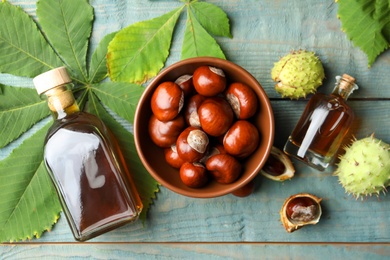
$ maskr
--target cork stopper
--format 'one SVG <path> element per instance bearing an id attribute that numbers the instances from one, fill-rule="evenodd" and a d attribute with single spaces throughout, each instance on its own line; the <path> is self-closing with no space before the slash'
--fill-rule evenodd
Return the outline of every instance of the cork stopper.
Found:
<path id="1" fill-rule="evenodd" d="M 355 78 L 347 74 L 343 74 L 340 81 L 339 86 L 340 89 L 344 89 L 344 90 L 348 91 L 355 88 Z"/>
<path id="2" fill-rule="evenodd" d="M 41 74 L 37 76 L 33 79 L 33 82 L 38 93 L 40 95 L 45 92 L 49 90 L 58 86 L 66 84 L 72 82 L 72 81 L 65 67 L 59 67 Z"/>
<path id="3" fill-rule="evenodd" d="M 50 90 L 46 93 L 48 97 L 48 105 L 50 110 L 55 112 L 56 111 L 61 111 L 67 108 L 75 105 L 75 100 L 73 95 L 71 91 L 66 89 L 60 88 L 55 88 Z"/>
<path id="4" fill-rule="evenodd" d="M 350 95 L 356 90 L 359 88 L 357 84 L 355 82 L 355 78 L 347 74 L 343 74 L 342 76 L 336 76 L 336 82 L 335 87 L 332 93 L 340 96 L 345 100 L 347 100 Z"/>

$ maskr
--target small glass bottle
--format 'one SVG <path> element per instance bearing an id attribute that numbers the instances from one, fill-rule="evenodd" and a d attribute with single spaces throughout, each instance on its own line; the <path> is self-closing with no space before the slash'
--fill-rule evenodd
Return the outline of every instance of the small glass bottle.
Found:
<path id="1" fill-rule="evenodd" d="M 343 74 L 343 76 L 336 76 L 336 85 L 333 91 L 329 96 L 321 93 L 316 93 L 309 101 L 301 117 L 285 145 L 284 149 L 285 153 L 298 159 L 304 162 L 310 166 L 321 171 L 325 170 L 332 162 L 338 150 L 354 119 L 354 114 L 352 110 L 346 102 L 350 94 L 359 87 L 355 83 L 355 79 L 347 74 Z"/>
<path id="2" fill-rule="evenodd" d="M 48 131 L 45 141 L 44 156 L 45 165 L 57 191 L 63 210 L 76 240 L 84 241 L 109 231 L 126 223 L 137 220 L 143 206 L 116 140 L 110 131 L 99 118 L 91 114 L 80 111 L 70 88 L 71 80 L 65 68 L 61 67 L 49 71 L 35 77 L 33 81 L 39 95 L 44 94 L 55 121 Z"/>

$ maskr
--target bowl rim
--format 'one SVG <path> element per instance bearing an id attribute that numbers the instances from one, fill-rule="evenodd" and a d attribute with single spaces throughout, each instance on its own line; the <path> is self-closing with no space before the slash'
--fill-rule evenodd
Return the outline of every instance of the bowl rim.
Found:
<path id="1" fill-rule="evenodd" d="M 270 100 L 269 99 L 261 84 L 257 80 L 254 76 L 241 66 L 233 62 L 219 58 L 213 57 L 203 56 L 201 57 L 197 57 L 185 59 L 172 64 L 162 70 L 149 82 L 141 96 L 137 105 L 134 117 L 134 122 L 133 126 L 135 145 L 138 155 L 143 165 L 151 176 L 160 184 L 172 191 L 181 195 L 194 198 L 212 198 L 226 195 L 244 186 L 257 176 L 261 169 L 264 165 L 270 154 L 273 145 L 275 132 L 275 127 L 274 116 Z M 236 70 L 247 75 L 254 84 L 258 86 L 262 99 L 265 103 L 266 112 L 270 120 L 269 129 L 269 137 L 264 144 L 266 147 L 266 152 L 263 157 L 259 162 L 253 173 L 242 179 L 238 185 L 227 187 L 226 189 L 205 193 L 199 192 L 199 189 L 194 189 L 194 191 L 189 191 L 181 189 L 167 182 L 157 174 L 154 171 L 146 159 L 140 148 L 139 133 L 138 128 L 138 119 L 140 116 L 140 106 L 153 90 L 150 86 L 154 85 L 172 71 L 181 66 L 195 63 L 209 63 L 215 66 L 226 66 L 227 63 Z"/>

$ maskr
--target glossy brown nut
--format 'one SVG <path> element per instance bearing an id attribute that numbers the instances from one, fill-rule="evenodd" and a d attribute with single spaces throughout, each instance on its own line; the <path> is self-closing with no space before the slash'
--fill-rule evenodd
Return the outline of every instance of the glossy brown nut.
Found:
<path id="1" fill-rule="evenodd" d="M 212 136 L 220 136 L 226 133 L 232 124 L 234 119 L 233 111 L 231 107 L 227 101 L 223 98 L 219 97 L 213 97 L 205 100 L 199 107 L 198 112 L 200 124 L 203 130 L 208 134 Z"/>
<path id="2" fill-rule="evenodd" d="M 158 120 L 156 116 L 152 115 L 149 120 L 148 131 L 151 139 L 157 146 L 165 148 L 170 147 L 175 144 L 178 137 L 185 127 L 185 123 L 184 116 L 180 115 L 170 121 L 162 121 Z"/>
<path id="3" fill-rule="evenodd" d="M 193 126 L 200 127 L 200 125 L 198 113 L 198 109 L 203 102 L 206 98 L 206 97 L 199 94 L 198 94 L 191 96 L 186 103 L 184 110 L 184 114 L 185 120 L 187 124 Z"/>
<path id="4" fill-rule="evenodd" d="M 177 84 L 173 82 L 168 81 L 160 84 L 155 90 L 151 98 L 151 108 L 154 115 L 161 121 L 168 121 L 174 119 L 181 111 L 184 104 L 184 92 Z"/>
<path id="5" fill-rule="evenodd" d="M 192 78 L 193 76 L 189 74 L 184 74 L 175 80 L 175 83 L 183 90 L 185 98 L 193 94 L 195 91 L 193 84 Z"/>
<path id="6" fill-rule="evenodd" d="M 184 164 L 184 160 L 181 159 L 177 152 L 176 145 L 173 145 L 169 148 L 165 148 L 164 151 L 165 159 L 168 164 L 174 168 L 180 169 L 179 168 Z"/>
<path id="7" fill-rule="evenodd" d="M 264 166 L 263 165 L 263 170 L 264 170 L 273 176 L 278 176 L 284 173 L 286 169 L 286 168 L 282 161 L 280 160 L 272 154 L 270 154 Z"/>
<path id="8" fill-rule="evenodd" d="M 217 182 L 223 184 L 227 184 L 232 183 L 237 180 L 241 173 L 242 167 L 239 161 L 232 156 L 228 154 L 219 154 L 211 157 L 207 160 L 206 164 L 206 168 Z"/>
<path id="9" fill-rule="evenodd" d="M 257 129 L 254 125 L 249 122 L 245 120 L 239 120 L 234 123 L 225 135 L 223 140 L 223 144 L 226 152 L 234 156 L 241 158 L 247 157 L 255 151 L 259 143 L 259 133 Z"/>
<path id="10" fill-rule="evenodd" d="M 278 148 L 274 146 L 272 146 L 270 154 L 266 162 L 260 172 L 264 176 L 272 180 L 277 181 L 284 181 L 293 178 L 295 173 L 295 169 L 288 155 Z"/>
<path id="11" fill-rule="evenodd" d="M 297 197 L 293 199 L 287 204 L 286 211 L 286 213 L 289 219 L 302 221 L 306 222 L 311 221 L 317 216 L 318 207 L 317 205 L 318 203 L 309 197 Z"/>
<path id="12" fill-rule="evenodd" d="M 208 147 L 209 141 L 207 134 L 199 128 L 195 127 L 189 126 L 181 133 L 177 139 L 176 144 L 177 153 L 184 161 L 189 162 L 197 162 L 204 156 L 206 152 Z"/>
<path id="13" fill-rule="evenodd" d="M 227 153 L 225 149 L 222 144 L 216 143 L 218 144 L 215 144 L 212 148 L 211 146 L 210 150 L 214 150 L 216 151 L 215 154 L 225 154 Z"/>
<path id="14" fill-rule="evenodd" d="M 199 94 L 210 97 L 211 96 L 215 96 L 221 93 L 225 90 L 226 86 L 226 78 L 224 72 L 220 69 L 215 67 L 209 66 L 200 66 L 194 71 L 193 76 L 193 82 L 195 89 Z"/>
<path id="15" fill-rule="evenodd" d="M 254 182 L 253 180 L 251 181 L 242 187 L 237 189 L 231 193 L 234 194 L 232 195 L 239 197 L 246 197 L 250 195 L 254 190 Z"/>
<path id="16" fill-rule="evenodd" d="M 206 169 L 203 165 L 199 163 L 195 163 L 185 162 L 180 168 L 180 177 L 183 183 L 187 186 L 193 188 L 200 188 L 206 185 L 209 179 Z"/>
<path id="17" fill-rule="evenodd" d="M 318 223 L 321 217 L 322 213 L 322 209 L 320 203 L 322 199 L 312 194 L 306 193 L 300 193 L 293 195 L 286 199 L 280 211 L 280 218 L 283 225 L 287 232 L 291 233 L 307 225 L 314 225 Z"/>
<path id="18" fill-rule="evenodd" d="M 257 98 L 255 92 L 248 85 L 241 83 L 236 82 L 229 85 L 225 93 L 226 98 L 233 110 L 236 118 L 241 119 L 247 119 L 253 116 L 257 110 L 258 104 Z"/>
<path id="19" fill-rule="evenodd" d="M 206 163 L 209 158 L 215 155 L 220 154 L 227 154 L 227 153 L 224 148 L 223 145 L 219 144 L 216 144 L 211 147 L 210 146 L 204 157 L 199 161 L 202 163 Z"/>

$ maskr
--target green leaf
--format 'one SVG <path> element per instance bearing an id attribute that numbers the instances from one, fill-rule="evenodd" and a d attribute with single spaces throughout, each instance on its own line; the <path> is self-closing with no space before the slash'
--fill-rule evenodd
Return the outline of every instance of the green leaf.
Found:
<path id="1" fill-rule="evenodd" d="M 89 71 L 89 78 L 88 82 L 95 83 L 95 82 L 99 82 L 108 76 L 106 61 L 107 62 L 106 56 L 109 42 L 113 39 L 116 33 L 117 32 L 115 32 L 105 36 L 99 43 L 95 51 L 92 56 Z"/>
<path id="2" fill-rule="evenodd" d="M 212 36 L 207 33 L 207 32 L 200 24 L 196 19 L 190 9 L 187 9 L 187 16 L 186 27 L 183 42 L 181 57 L 181 59 L 185 59 L 200 56 L 212 56 L 224 59 L 226 58 L 223 52 L 218 44 Z"/>
<path id="3" fill-rule="evenodd" d="M 48 116 L 49 114 L 48 106 L 46 101 L 41 100 L 34 89 L 6 86 L 2 86 L 3 92 L 0 96 L 0 147 L 3 147 L 20 136 L 23 133 L 29 129 L 40 120 Z"/>
<path id="4" fill-rule="evenodd" d="M 57 53 L 63 58 L 77 81 L 83 85 L 75 87 L 81 104 L 92 104 L 113 130 L 120 141 L 127 160 L 136 173 L 136 182 L 143 186 L 138 188 L 144 202 L 143 218 L 145 218 L 147 210 L 155 197 L 154 193 L 158 191 L 157 184 L 143 167 L 139 159 L 134 145 L 133 136 L 105 111 L 101 102 L 127 120 L 133 121 L 135 107 L 144 88 L 137 85 L 125 83 L 109 83 L 90 85 L 91 82 L 98 82 L 107 76 L 107 68 L 105 67 L 107 46 L 116 33 L 104 37 L 92 55 L 89 72 L 86 65 L 86 58 L 93 14 L 92 9 L 85 0 L 79 1 L 57 1 L 40 0 L 38 15 L 46 34 L 54 47 L 55 52 L 46 41 L 31 18 L 19 9 L 5 3 L 0 4 L 0 21 L 12 21 L 12 24 L 19 25 L 25 31 L 31 25 L 36 31 L 30 31 L 24 36 L 33 39 L 31 46 L 20 44 L 27 42 L 23 37 L 18 36 L 20 28 L 8 26 L 0 28 L 0 46 L 5 47 L 9 45 L 20 52 L 14 55 L 12 59 L 17 60 L 24 54 L 34 61 L 31 66 L 36 72 L 25 74 L 18 71 L 25 63 L 16 63 L 10 67 L 0 67 L 5 68 L 7 73 L 31 77 L 55 67 L 64 65 L 60 58 L 54 58 L 58 63 L 44 63 Z M 6 158 L 0 162 L 0 210 L 0 241 L 11 241 L 29 239 L 34 236 L 39 237 L 44 230 L 48 230 L 58 218 L 61 209 L 56 195 L 43 163 L 43 142 L 48 125 L 27 139 Z M 0 97 L 0 117 L 2 142 L 9 143 L 49 113 L 46 102 L 41 100 L 34 89 L 0 86 L 2 93 Z M 0 57 L 4 57 L 11 52 L 8 48 L 6 54 L 1 48 Z M 38 52 L 35 56 L 26 50 L 30 48 Z M 93 92 L 97 94 L 88 101 L 88 94 Z M 13 41 L 19 44 L 16 48 Z M 74 18 L 75 14 L 81 17 Z"/>
<path id="5" fill-rule="evenodd" d="M 88 78 L 87 71 L 86 61 L 88 46 L 88 41 L 92 31 L 93 9 L 86 0 L 40 0 L 37 4 L 37 14 L 41 26 L 47 37 L 57 52 L 62 58 L 71 70 L 73 75 L 79 80 L 86 83 Z"/>
<path id="6" fill-rule="evenodd" d="M 63 65 L 62 61 L 55 55 L 55 53 L 45 39 L 34 22 L 21 8 L 13 6 L 7 2 L 0 2 L 0 73 L 9 73 L 17 76 L 32 77 L 51 69 Z"/>
<path id="7" fill-rule="evenodd" d="M 56 193 L 49 176 L 46 172 L 42 161 L 43 155 L 43 143 L 49 124 L 45 126 L 23 142 L 20 146 L 13 151 L 10 156 L 0 162 L 0 198 L 1 196 L 0 205 L 0 241 L 13 241 L 29 239 L 36 237 L 40 237 L 43 231 L 50 230 L 52 226 L 58 220 L 61 209 Z"/>
<path id="8" fill-rule="evenodd" d="M 101 102 L 105 104 L 113 111 L 121 117 L 128 121 L 128 122 L 133 123 L 134 117 L 135 112 L 138 101 L 144 90 L 142 86 L 130 83 L 126 83 L 116 82 L 117 83 L 109 82 L 98 84 L 93 85 L 93 93 L 98 97 Z"/>
<path id="9" fill-rule="evenodd" d="M 230 31 L 230 26 L 228 17 L 226 13 L 222 9 L 215 5 L 210 3 L 204 2 L 194 2 L 190 4 L 190 7 L 196 17 L 201 25 L 210 33 L 219 36 L 227 37 L 232 38 Z"/>
<path id="10" fill-rule="evenodd" d="M 150 175 L 146 170 L 141 162 L 137 152 L 136 152 L 134 140 L 134 136 L 128 131 L 111 116 L 98 101 L 94 94 L 90 92 L 87 111 L 96 115 L 103 120 L 105 124 L 109 127 L 114 134 L 116 136 L 128 167 L 134 179 L 135 184 L 142 200 L 144 208 L 140 218 L 145 221 L 146 217 L 146 214 L 155 197 L 155 193 L 159 191 L 158 184 Z"/>
<path id="11" fill-rule="evenodd" d="M 124 29 L 118 34 L 113 33 L 104 37 L 92 55 L 88 68 L 87 64 L 88 42 L 91 32 L 93 17 L 93 10 L 86 0 L 40 0 L 38 9 L 39 26 L 22 10 L 3 1 L 0 5 L 0 73 L 7 73 L 19 76 L 33 77 L 50 69 L 66 64 L 76 82 L 75 93 L 81 106 L 98 115 L 113 131 L 119 142 L 126 160 L 133 174 L 139 192 L 144 204 L 144 209 L 140 219 L 145 219 L 147 211 L 158 190 L 158 184 L 143 167 L 135 148 L 133 135 L 121 125 L 122 120 L 108 113 L 105 108 L 112 111 L 129 122 L 133 122 L 135 107 L 144 89 L 138 85 L 116 82 L 98 83 L 107 76 L 106 60 L 109 64 L 110 77 L 119 81 L 142 82 L 157 74 L 164 64 L 168 55 L 174 29 L 181 12 L 186 5 L 155 19 L 135 24 Z M 48 125 L 26 140 L 5 159 L 0 162 L 0 241 L 11 241 L 29 239 L 34 236 L 39 237 L 44 230 L 49 230 L 59 217 L 60 205 L 49 177 L 42 162 L 43 142 Z M 22 89 L 0 85 L 0 128 L 2 140 L 13 140 L 41 118 L 48 114 L 47 106 L 32 89 Z M 183 46 L 195 43 L 210 44 L 210 36 L 192 16 L 189 29 L 194 30 Z M 214 40 L 210 56 L 220 56 L 220 49 Z M 196 54 L 202 54 L 203 47 L 195 46 Z M 43 29 L 51 44 L 48 43 L 38 27 Z M 111 49 L 107 60 L 106 55 L 108 44 Z M 204 40 L 194 38 L 206 36 Z"/>
<path id="12" fill-rule="evenodd" d="M 184 6 L 183 6 L 159 17 L 146 21 L 139 22 L 129 26 L 119 31 L 109 45 L 108 50 L 107 59 L 110 78 L 113 81 L 119 81 L 135 83 L 142 83 L 154 76 L 162 69 L 169 54 L 169 49 L 171 44 L 172 36 L 177 20 Z"/>
<path id="13" fill-rule="evenodd" d="M 390 40 L 390 4 L 388 0 L 368 0 L 364 1 L 350 0 L 340 0 L 338 3 L 338 16 L 342 24 L 342 29 L 346 34 L 350 40 L 364 52 L 365 52 L 368 58 L 368 66 L 370 67 L 374 62 L 379 54 L 389 48 Z"/>

